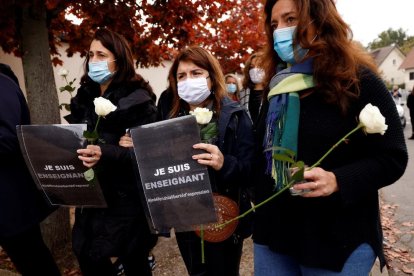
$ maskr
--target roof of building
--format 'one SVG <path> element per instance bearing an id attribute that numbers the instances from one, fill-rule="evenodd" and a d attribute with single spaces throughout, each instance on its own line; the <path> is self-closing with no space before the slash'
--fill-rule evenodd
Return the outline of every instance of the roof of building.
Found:
<path id="1" fill-rule="evenodd" d="M 370 53 L 373 57 L 377 65 L 380 66 L 391 52 L 392 52 L 394 48 L 397 48 L 399 50 L 397 46 L 393 45 L 375 49 L 370 52 Z"/>
<path id="2" fill-rule="evenodd" d="M 403 62 L 400 66 L 399 69 L 409 69 L 414 68 L 414 46 L 407 55 Z"/>

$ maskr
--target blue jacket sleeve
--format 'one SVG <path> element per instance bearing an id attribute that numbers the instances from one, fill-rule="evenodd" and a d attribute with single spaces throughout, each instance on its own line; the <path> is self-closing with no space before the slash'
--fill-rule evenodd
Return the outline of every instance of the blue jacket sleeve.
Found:
<path id="1" fill-rule="evenodd" d="M 250 118 L 244 110 L 233 114 L 224 138 L 224 143 L 222 151 L 224 156 L 224 162 L 223 166 L 219 172 L 219 183 L 224 183 L 225 186 L 232 185 L 249 185 L 250 181 L 249 181 L 254 152 L 254 141 L 252 129 L 252 124 Z"/>

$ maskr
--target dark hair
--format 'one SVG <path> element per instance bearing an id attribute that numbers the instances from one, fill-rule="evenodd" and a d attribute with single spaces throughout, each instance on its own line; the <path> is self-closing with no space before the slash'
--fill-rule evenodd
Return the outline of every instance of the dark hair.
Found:
<path id="1" fill-rule="evenodd" d="M 359 82 L 361 75 L 361 69 L 368 68 L 378 75 L 378 70 L 371 56 L 363 49 L 352 41 L 352 32 L 348 25 L 344 22 L 336 9 L 335 5 L 332 0 L 293 0 L 297 10 L 298 23 L 294 40 L 294 44 L 298 44 L 305 49 L 309 49 L 309 53 L 313 54 L 314 77 L 318 92 L 322 94 L 326 102 L 336 104 L 345 113 L 349 105 L 351 100 L 357 98 L 359 94 Z M 265 17 L 265 28 L 267 39 L 267 45 L 264 58 L 264 68 L 266 72 L 266 78 L 265 83 L 269 83 L 270 79 L 276 72 L 276 68 L 281 62 L 281 60 L 273 49 L 273 31 L 271 27 L 271 19 L 273 7 L 278 0 L 266 0 L 264 11 Z M 314 25 L 316 31 L 317 37 L 313 42 L 308 41 L 307 37 L 310 23 Z"/>
<path id="2" fill-rule="evenodd" d="M 170 69 L 168 78 L 173 95 L 173 102 L 172 109 L 170 113 L 170 117 L 177 117 L 181 108 L 189 111 L 189 105 L 184 101 L 180 100 L 177 89 L 177 70 L 181 61 L 192 62 L 199 67 L 208 71 L 212 86 L 211 88 L 212 92 L 209 98 L 212 98 L 216 109 L 217 114 L 219 114 L 221 109 L 221 100 L 227 95 L 224 78 L 220 65 L 216 58 L 208 51 L 198 46 L 192 46 L 186 48 L 179 53 L 175 59 Z"/>
<path id="3" fill-rule="evenodd" d="M 115 85 L 121 83 L 130 82 L 134 81 L 139 83 L 141 87 L 148 91 L 150 94 L 154 94 L 152 89 L 148 82 L 143 79 L 143 77 L 135 72 L 134 62 L 133 58 L 132 51 L 126 39 L 121 35 L 117 33 L 104 28 L 96 31 L 94 35 L 93 40 L 98 40 L 107 49 L 114 55 L 117 68 L 116 72 L 115 72 L 110 85 Z M 89 62 L 89 55 L 86 55 L 84 66 L 85 73 L 81 81 L 82 84 L 91 81 L 87 74 L 89 70 L 88 64 Z"/>

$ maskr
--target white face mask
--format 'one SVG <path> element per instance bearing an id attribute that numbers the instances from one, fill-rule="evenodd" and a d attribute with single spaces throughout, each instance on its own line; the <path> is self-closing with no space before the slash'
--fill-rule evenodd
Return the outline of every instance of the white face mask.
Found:
<path id="1" fill-rule="evenodd" d="M 178 93 L 179 97 L 191 105 L 196 105 L 201 103 L 208 98 L 211 93 L 210 89 L 208 87 L 207 78 L 202 77 L 198 78 L 187 78 L 186 80 L 178 82 L 177 86 L 178 88 Z"/>
<path id="2" fill-rule="evenodd" d="M 259 68 L 253 68 L 249 70 L 249 75 L 251 80 L 254 84 L 258 84 L 262 83 L 264 76 L 264 70 Z"/>

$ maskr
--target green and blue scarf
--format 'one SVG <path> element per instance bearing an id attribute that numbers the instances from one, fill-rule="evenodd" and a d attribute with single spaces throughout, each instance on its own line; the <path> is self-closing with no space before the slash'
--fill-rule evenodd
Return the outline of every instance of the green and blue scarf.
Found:
<path id="1" fill-rule="evenodd" d="M 277 191 L 283 188 L 287 183 L 288 162 L 273 159 L 273 154 L 284 154 L 286 149 L 297 154 L 298 131 L 300 110 L 300 102 L 298 92 L 314 87 L 312 59 L 308 59 L 302 63 L 296 64 L 277 73 L 271 80 L 269 85 L 270 91 L 268 95 L 269 107 L 266 119 L 266 131 L 263 143 L 265 150 L 265 154 L 267 161 L 266 173 L 271 175 L 275 182 L 275 190 Z"/>

